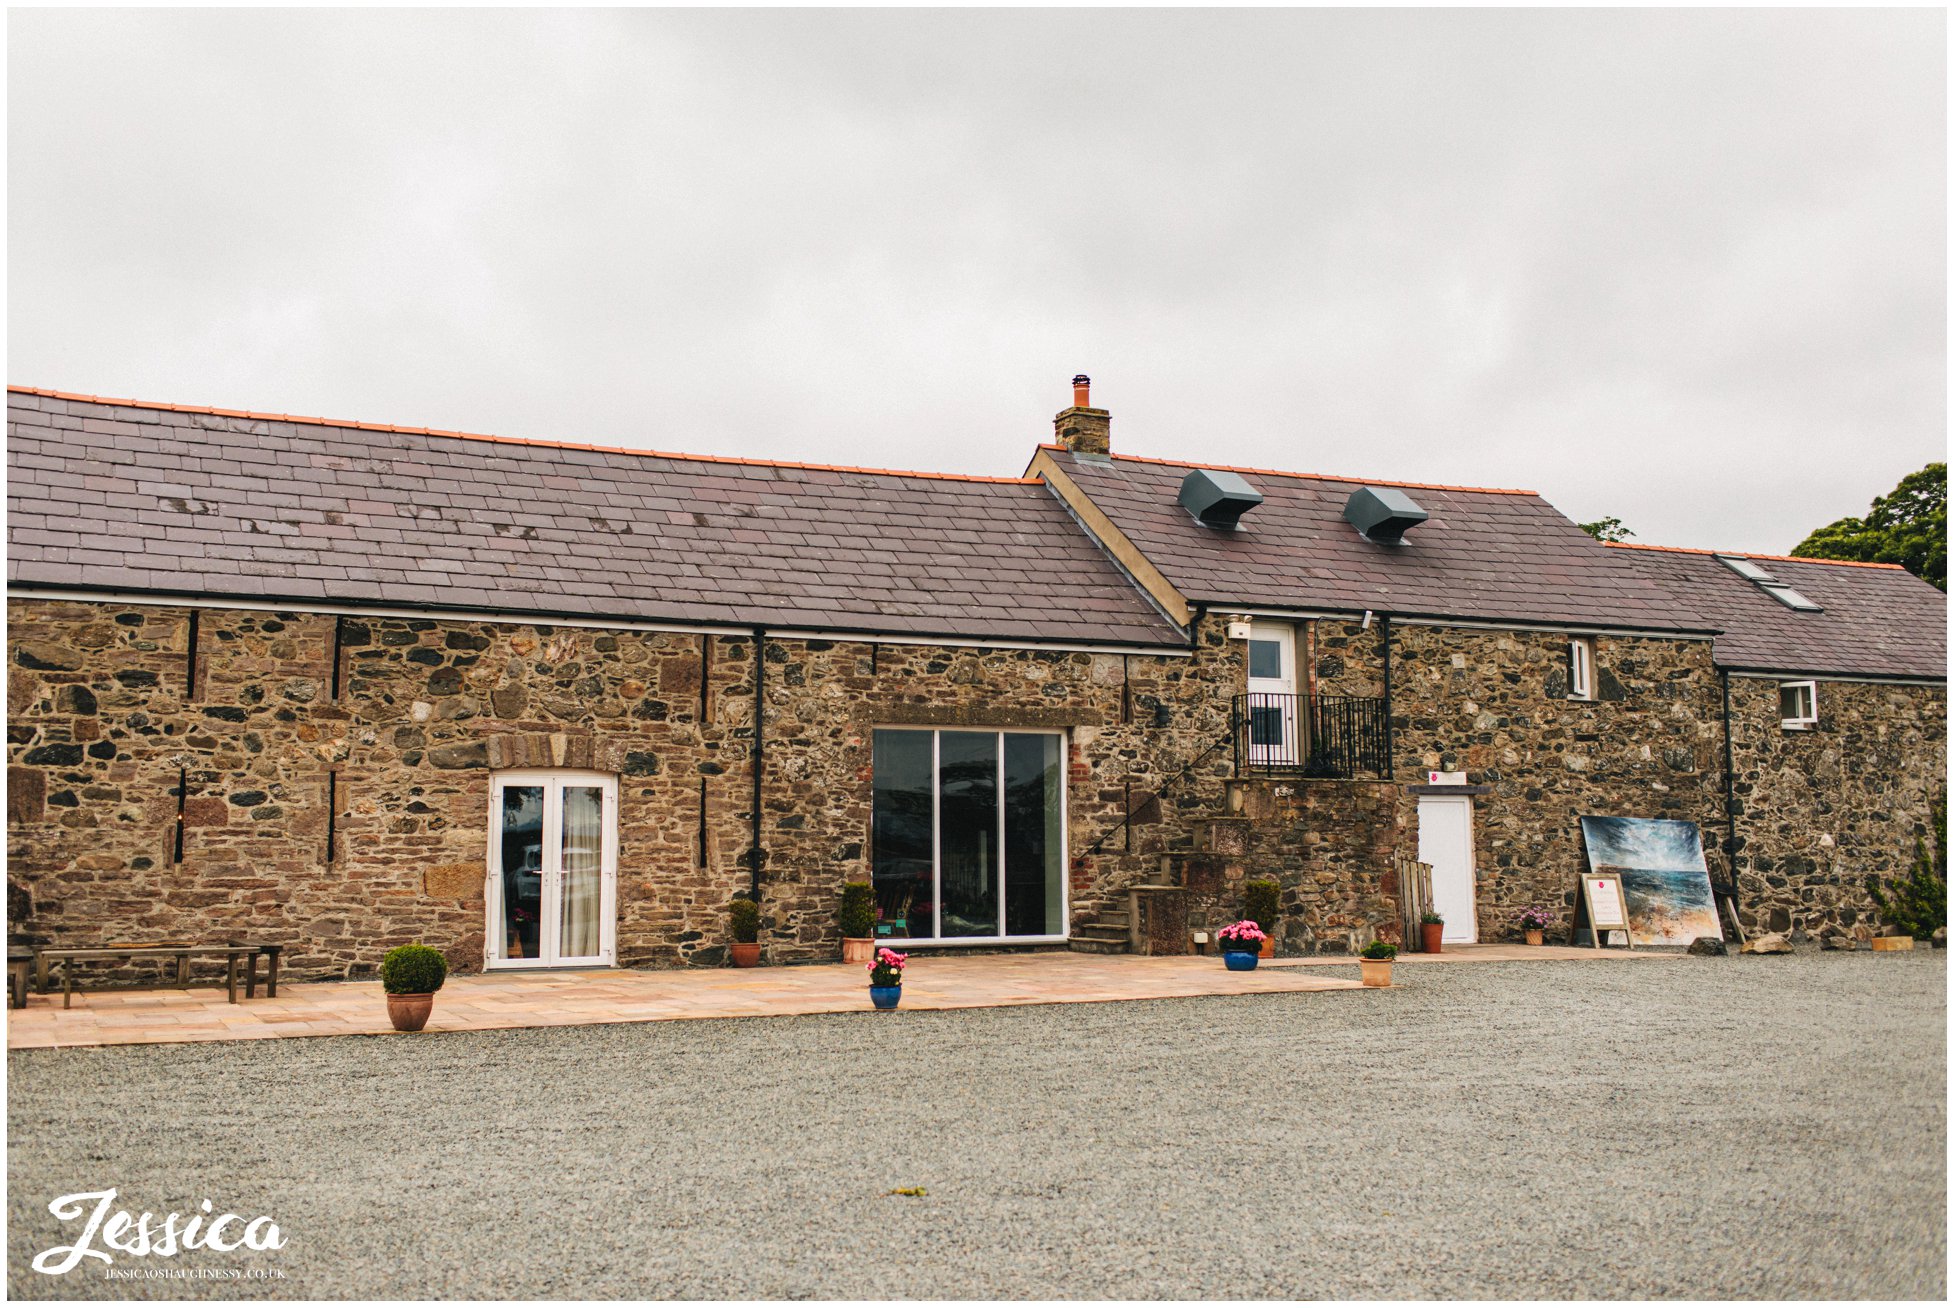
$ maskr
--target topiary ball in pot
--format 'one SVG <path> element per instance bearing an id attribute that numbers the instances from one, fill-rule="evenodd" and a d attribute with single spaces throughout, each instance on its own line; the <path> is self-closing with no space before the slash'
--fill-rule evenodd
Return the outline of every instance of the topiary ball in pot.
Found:
<path id="1" fill-rule="evenodd" d="M 850 881 L 843 885 L 838 919 L 843 942 L 843 961 L 867 963 L 873 954 L 873 935 L 877 920 L 877 907 L 872 885 L 865 881 Z"/>
<path id="2" fill-rule="evenodd" d="M 758 905 L 750 898 L 740 897 L 730 901 L 729 914 L 733 943 L 729 952 L 734 965 L 738 967 L 752 967 L 759 963 L 760 946 L 757 941 L 760 922 Z"/>
<path id="3" fill-rule="evenodd" d="M 1273 956 L 1274 937 L 1278 921 L 1281 889 L 1279 882 L 1269 879 L 1250 879 L 1243 883 L 1244 918 L 1254 922 L 1268 938 L 1263 944 L 1262 957 Z"/>
<path id="4" fill-rule="evenodd" d="M 380 971 L 383 987 L 388 994 L 432 994 L 444 985 L 448 969 L 446 958 L 438 951 L 420 943 L 396 947 L 385 955 Z"/>
<path id="5" fill-rule="evenodd" d="M 447 961 L 439 951 L 419 943 L 396 947 L 385 955 L 380 970 L 381 981 L 386 994 L 390 1021 L 395 1029 L 401 1031 L 420 1031 L 430 1016 L 434 992 L 444 984 L 448 969 Z"/>
<path id="6" fill-rule="evenodd" d="M 758 906 L 752 899 L 736 898 L 731 903 L 729 913 L 733 940 L 738 943 L 753 943 L 757 941 L 759 922 Z"/>

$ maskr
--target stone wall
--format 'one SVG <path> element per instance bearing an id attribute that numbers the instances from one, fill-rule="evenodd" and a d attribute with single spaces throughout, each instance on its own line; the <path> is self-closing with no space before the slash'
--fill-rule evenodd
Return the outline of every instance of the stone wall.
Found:
<path id="1" fill-rule="evenodd" d="M 1584 814 L 1678 818 L 1702 824 L 1706 846 L 1715 844 L 1722 811 L 1720 687 L 1708 642 L 1603 635 L 1596 637 L 1596 699 L 1567 700 L 1565 635 L 1414 625 L 1392 623 L 1392 705 L 1397 782 L 1408 785 L 1426 781 L 1430 771 L 1465 772 L 1469 783 L 1493 788 L 1473 801 L 1480 940 L 1517 939 L 1512 917 L 1527 905 L 1544 903 L 1570 913 L 1585 861 L 1577 820 Z M 1317 620 L 1308 636 L 1321 694 L 1383 694 L 1382 625 Z M 1416 795 L 1403 798 L 1407 854 L 1417 852 Z M 1719 852 L 1710 848 L 1713 875 L 1722 880 Z"/>
<path id="2" fill-rule="evenodd" d="M 193 689 L 189 609 L 20 599 L 11 603 L 9 882 L 15 928 L 68 944 L 259 934 L 291 943 L 295 975 L 363 975 L 391 945 L 422 939 L 466 970 L 482 965 L 490 775 L 508 767 L 587 768 L 619 777 L 618 962 L 628 965 L 722 960 L 727 900 L 750 884 L 754 637 L 248 611 L 199 610 Z M 1164 850 L 1188 847 L 1191 816 L 1213 809 L 1230 762 L 1226 749 L 1181 772 L 1226 733 L 1229 702 L 1205 678 L 1239 676 L 1239 649 L 1209 631 L 1200 658 L 767 639 L 761 937 L 775 961 L 836 955 L 835 905 L 842 881 L 867 877 L 872 729 L 882 723 L 1056 728 L 1067 732 L 1073 920 L 1158 868 Z M 178 858 L 178 782 L 185 789 Z"/>
<path id="3" fill-rule="evenodd" d="M 1199 659 L 1042 650 L 997 650 L 794 640 L 769 641 L 767 720 L 767 854 L 765 913 L 781 956 L 826 956 L 839 948 L 833 910 L 842 880 L 867 878 L 873 728 L 878 725 L 1064 729 L 1069 737 L 1068 788 L 1071 900 L 1075 921 L 1157 867 L 1163 850 L 1187 845 L 1192 818 L 1212 808 L 1229 761 L 1225 750 L 1212 755 L 1200 774 L 1159 798 L 1168 781 L 1212 742 L 1226 738 L 1229 704 L 1202 679 L 1210 669 L 1240 657 L 1216 636 Z M 1121 823 L 1130 808 L 1137 820 Z"/>
<path id="4" fill-rule="evenodd" d="M 1353 952 L 1375 938 L 1399 942 L 1395 859 L 1405 835 L 1397 788 L 1385 781 L 1288 778 L 1247 778 L 1228 783 L 1223 811 L 1196 824 L 1196 850 L 1182 859 L 1190 929 L 1211 932 L 1244 916 L 1242 882 L 1252 878 L 1276 880 L 1281 887 L 1281 918 L 1273 932 L 1280 955 Z"/>
<path id="5" fill-rule="evenodd" d="M 1903 875 L 1913 859 L 1915 835 L 1927 835 L 1932 805 L 1946 790 L 1946 688 L 1820 680 L 1817 689 L 1818 724 L 1813 730 L 1787 731 L 1781 726 L 1777 681 L 1733 676 L 1730 681 L 1740 900 L 1747 929 L 1787 932 L 1795 938 L 1848 939 L 1876 934 L 1876 908 L 1865 886 L 1870 875 L 1888 879 Z"/>
<path id="6" fill-rule="evenodd" d="M 755 637 L 250 611 L 199 610 L 179 608 L 18 599 L 10 603 L 9 924 L 67 944 L 262 935 L 290 943 L 296 975 L 363 975 L 391 945 L 423 939 L 465 970 L 482 965 L 490 776 L 501 768 L 580 768 L 616 775 L 620 787 L 617 958 L 624 965 L 721 962 L 728 901 L 751 880 Z M 1531 902 L 1569 907 L 1583 862 L 1577 819 L 1584 813 L 1678 817 L 1700 822 L 1721 880 L 1721 686 L 1706 642 L 1599 636 L 1595 702 L 1566 700 L 1563 636 L 1393 624 L 1394 781 L 1232 781 L 1229 710 L 1243 683 L 1243 649 L 1210 614 L 1191 657 L 767 638 L 761 938 L 774 961 L 835 957 L 838 888 L 867 874 L 873 728 L 899 724 L 1063 729 L 1068 741 L 1069 892 L 1075 925 L 1140 883 L 1184 884 L 1188 925 L 1205 930 L 1239 915 L 1242 878 L 1272 875 L 1284 885 L 1284 952 L 1348 949 L 1397 930 L 1393 856 L 1416 853 L 1416 784 L 1431 770 L 1460 771 L 1492 791 L 1474 799 L 1480 938 L 1511 938 L 1511 914 Z M 1744 904 L 1754 923 L 1819 933 L 1865 923 L 1864 875 L 1898 871 L 1944 770 L 1944 690 L 1825 683 L 1818 731 L 1787 735 L 1777 725 L 1774 683 L 1734 679 Z M 1382 626 L 1317 620 L 1303 633 L 1321 693 L 1380 695 Z"/>

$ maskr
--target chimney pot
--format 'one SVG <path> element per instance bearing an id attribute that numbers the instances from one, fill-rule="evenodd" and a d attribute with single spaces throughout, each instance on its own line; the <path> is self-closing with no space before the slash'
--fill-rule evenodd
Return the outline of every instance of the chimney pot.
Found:
<path id="1" fill-rule="evenodd" d="M 1110 414 L 1105 410 L 1091 408 L 1089 392 L 1090 378 L 1083 373 L 1073 377 L 1073 404 L 1055 417 L 1055 434 L 1059 444 L 1076 453 L 1094 455 L 1110 455 Z"/>

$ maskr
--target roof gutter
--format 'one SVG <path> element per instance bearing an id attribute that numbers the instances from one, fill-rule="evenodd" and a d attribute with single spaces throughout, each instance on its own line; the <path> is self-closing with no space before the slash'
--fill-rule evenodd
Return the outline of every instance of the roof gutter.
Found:
<path id="1" fill-rule="evenodd" d="M 1731 676 L 1742 678 L 1778 680 L 1791 679 L 1806 679 L 1853 683 L 1945 687 L 1948 681 L 1944 674 L 1940 677 L 1816 671 L 1778 668 L 1774 669 L 1720 666 L 1720 670 Z"/>
<path id="2" fill-rule="evenodd" d="M 581 614 L 426 603 L 410 605 L 355 601 L 332 601 L 284 596 L 241 597 L 201 591 L 131 590 L 37 582 L 9 584 L 8 599 L 66 599 L 143 606 L 316 613 L 359 617 L 432 618 L 459 621 L 511 622 L 601 629 L 716 635 L 748 633 L 751 625 L 730 620 L 674 622 L 605 614 Z M 775 634 L 808 640 L 862 641 L 887 644 L 1150 655 L 1185 658 L 1192 650 L 1179 643 L 1157 645 L 983 638 L 944 633 L 889 634 L 872 630 L 798 627 L 789 624 L 770 627 Z"/>
<path id="3" fill-rule="evenodd" d="M 1432 613 L 1410 613 L 1393 609 L 1394 618 L 1405 626 L 1447 626 L 1460 628 L 1565 634 L 1606 634 L 1667 639 L 1707 640 L 1721 633 L 1721 628 L 1649 628 L 1618 624 L 1587 622 L 1563 622 L 1474 618 Z M 1383 612 L 1379 609 L 1308 606 L 1283 607 L 1250 605 L 1215 599 L 1203 601 L 1211 609 L 1251 616 L 1297 619 L 1301 618 L 1358 619 L 1366 612 Z"/>

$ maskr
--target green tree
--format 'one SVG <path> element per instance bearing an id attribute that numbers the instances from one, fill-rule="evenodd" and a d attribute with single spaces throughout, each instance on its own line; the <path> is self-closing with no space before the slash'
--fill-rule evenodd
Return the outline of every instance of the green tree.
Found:
<path id="1" fill-rule="evenodd" d="M 1618 517 L 1608 516 L 1593 522 L 1578 524 L 1582 530 L 1598 541 L 1605 542 L 1616 542 L 1623 541 L 1635 535 L 1633 531 L 1625 527 Z"/>
<path id="2" fill-rule="evenodd" d="M 1936 929 L 1946 925 L 1947 796 L 1944 792 L 1933 808 L 1934 844 L 1930 850 L 1925 836 L 1916 836 L 1916 855 L 1906 877 L 1893 884 L 1889 891 L 1877 877 L 1868 877 L 1868 889 L 1875 903 L 1889 922 L 1901 931 L 1918 939 L 1930 939 Z"/>
<path id="3" fill-rule="evenodd" d="M 1896 563 L 1940 589 L 1946 590 L 1947 474 L 1945 462 L 1933 462 L 1902 480 L 1892 493 L 1876 499 L 1866 518 L 1846 517 L 1813 532 L 1791 552 L 1794 556 L 1869 562 Z"/>

